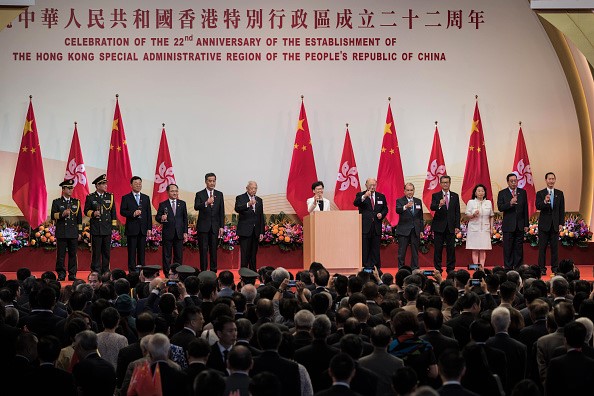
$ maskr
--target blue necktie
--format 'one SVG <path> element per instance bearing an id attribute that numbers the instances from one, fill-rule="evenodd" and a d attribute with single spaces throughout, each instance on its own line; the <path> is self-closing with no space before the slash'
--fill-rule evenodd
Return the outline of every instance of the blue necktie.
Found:
<path id="1" fill-rule="evenodd" d="M 137 205 L 141 205 L 140 204 L 139 194 L 135 194 L 135 198 L 137 203 Z"/>
<path id="2" fill-rule="evenodd" d="M 554 190 L 549 190 L 550 198 L 550 200 L 551 208 L 555 207 L 554 206 Z"/>

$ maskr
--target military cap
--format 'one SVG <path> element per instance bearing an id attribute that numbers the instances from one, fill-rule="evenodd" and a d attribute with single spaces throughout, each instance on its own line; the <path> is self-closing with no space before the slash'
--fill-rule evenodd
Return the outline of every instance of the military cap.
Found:
<path id="1" fill-rule="evenodd" d="M 195 274 L 196 270 L 196 269 L 190 266 L 186 265 L 181 265 L 176 268 L 176 272 L 179 274 L 187 274 L 192 275 L 190 274 Z"/>
<path id="2" fill-rule="evenodd" d="M 241 267 L 238 272 L 240 277 L 244 279 L 255 279 L 259 277 L 258 273 L 246 267 Z"/>
<path id="3" fill-rule="evenodd" d="M 212 271 L 203 271 L 198 274 L 198 277 L 201 282 L 205 282 L 209 281 L 214 282 L 216 281 L 217 277 L 216 273 Z"/>
<path id="4" fill-rule="evenodd" d="M 95 185 L 103 183 L 107 183 L 107 179 L 106 174 L 103 174 L 101 175 L 95 179 L 92 183 Z"/>
<path id="5" fill-rule="evenodd" d="M 73 187 L 74 185 L 74 180 L 72 179 L 68 180 L 65 180 L 58 185 L 61 187 Z"/>
<path id="6" fill-rule="evenodd" d="M 140 268 L 146 277 L 151 277 L 157 273 L 161 268 L 161 266 L 157 265 L 148 265 L 146 266 L 141 266 Z"/>

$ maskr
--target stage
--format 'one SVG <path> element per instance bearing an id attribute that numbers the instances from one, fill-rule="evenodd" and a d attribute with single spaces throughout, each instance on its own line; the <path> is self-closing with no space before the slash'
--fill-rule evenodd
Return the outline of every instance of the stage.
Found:
<path id="1" fill-rule="evenodd" d="M 0 272 L 8 276 L 19 268 L 26 267 L 35 273 L 41 273 L 45 271 L 53 271 L 55 267 L 56 251 L 39 248 L 24 248 L 18 251 L 0 254 Z M 303 250 L 282 251 L 276 246 L 260 247 L 258 253 L 258 267 L 264 266 L 281 267 L 287 268 L 293 273 L 303 268 Z M 559 259 L 571 258 L 580 269 L 582 279 L 593 280 L 594 259 L 591 248 L 569 247 L 559 246 Z M 218 270 L 230 270 L 236 273 L 240 266 L 240 253 L 238 248 L 231 251 L 219 249 L 218 254 Z M 394 274 L 397 270 L 397 244 L 392 244 L 381 248 L 382 271 Z M 118 247 L 111 250 L 111 269 L 117 268 L 127 270 L 127 248 Z M 486 267 L 490 268 L 502 264 L 503 251 L 501 245 L 494 245 L 492 250 L 487 254 Z M 78 253 L 79 267 L 79 277 L 83 278 L 83 274 L 87 274 L 90 269 L 90 251 L 86 249 L 80 249 Z M 457 268 L 463 268 L 472 262 L 470 251 L 462 247 L 456 248 Z M 199 255 L 197 250 L 184 247 L 184 264 L 199 268 Z M 538 248 L 524 244 L 524 262 L 528 264 L 536 264 L 538 257 Z M 430 246 L 428 253 L 419 253 L 420 268 L 433 268 L 433 246 Z M 146 251 L 146 264 L 161 264 L 161 248 L 157 250 Z M 410 259 L 410 249 L 407 255 L 407 263 Z M 358 263 L 353 263 L 354 268 Z"/>

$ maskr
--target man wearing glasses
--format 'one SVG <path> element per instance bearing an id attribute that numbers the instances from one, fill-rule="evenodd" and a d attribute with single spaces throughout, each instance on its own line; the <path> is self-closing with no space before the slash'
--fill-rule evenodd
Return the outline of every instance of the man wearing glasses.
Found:
<path id="1" fill-rule="evenodd" d="M 77 266 L 77 256 L 76 254 L 78 242 L 81 238 L 82 228 L 82 212 L 80 206 L 80 201 L 72 196 L 74 185 L 74 180 L 65 180 L 58 185 L 62 187 L 62 196 L 52 201 L 51 216 L 55 223 L 55 236 L 57 240 L 57 251 L 56 270 L 59 281 L 64 281 L 66 276 L 66 271 L 64 266 L 66 250 L 68 252 L 68 280 L 72 281 L 76 280 Z"/>

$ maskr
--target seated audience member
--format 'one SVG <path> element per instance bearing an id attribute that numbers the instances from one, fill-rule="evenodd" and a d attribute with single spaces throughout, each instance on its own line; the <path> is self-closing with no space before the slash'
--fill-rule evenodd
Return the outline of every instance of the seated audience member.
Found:
<path id="1" fill-rule="evenodd" d="M 354 396 L 360 394 L 350 389 L 350 384 L 356 373 L 355 363 L 349 355 L 345 353 L 339 353 L 331 359 L 329 367 L 329 374 L 332 380 L 332 386 L 325 390 L 316 393 L 317 396 Z"/>
<path id="2" fill-rule="evenodd" d="M 249 387 L 250 381 L 249 372 L 253 365 L 252 355 L 249 349 L 244 346 L 234 346 L 229 354 L 227 364 L 230 375 L 225 380 L 226 384 L 224 394 L 226 396 L 232 395 L 237 396 L 249 396 Z"/>
<path id="3" fill-rule="evenodd" d="M 465 373 L 465 360 L 458 350 L 448 350 L 443 352 L 439 360 L 439 372 L 443 385 L 438 390 L 440 396 L 478 396 L 478 394 L 465 389 L 461 384 L 461 380 Z"/>
<path id="4" fill-rule="evenodd" d="M 374 348 L 372 353 L 359 359 L 359 364 L 363 367 L 378 375 L 378 392 L 383 395 L 390 394 L 392 390 L 391 378 L 400 368 L 404 367 L 404 362 L 400 359 L 388 353 L 387 348 L 390 343 L 392 334 L 389 328 L 384 325 L 378 325 L 371 330 L 371 342 Z"/>
<path id="5" fill-rule="evenodd" d="M 581 395 L 590 394 L 594 388 L 594 360 L 585 356 L 582 352 L 582 347 L 587 334 L 586 327 L 581 323 L 575 321 L 565 325 L 563 334 L 565 339 L 565 343 L 568 349 L 565 355 L 555 358 L 550 361 L 546 372 L 545 389 L 547 395 Z"/>
<path id="6" fill-rule="evenodd" d="M 115 369 L 113 365 L 98 355 L 97 351 L 98 345 L 97 340 L 97 336 L 92 330 L 86 330 L 77 334 L 75 338 L 75 353 L 77 354 L 79 361 L 73 368 L 73 375 L 79 394 L 90 395 L 112 395 L 116 386 L 116 378 Z"/>

